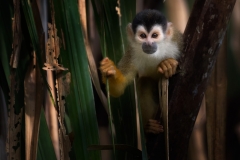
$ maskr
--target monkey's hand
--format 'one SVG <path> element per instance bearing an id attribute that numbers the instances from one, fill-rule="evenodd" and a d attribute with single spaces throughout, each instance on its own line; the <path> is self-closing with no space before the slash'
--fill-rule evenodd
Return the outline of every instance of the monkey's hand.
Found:
<path id="1" fill-rule="evenodd" d="M 102 80 L 106 85 L 106 80 L 108 77 L 109 84 L 109 88 L 110 94 L 114 97 L 118 97 L 123 94 L 124 90 L 126 86 L 126 79 L 122 73 L 116 66 L 113 61 L 112 61 L 107 57 L 100 62 L 100 69 L 102 76 Z"/>
<path id="2" fill-rule="evenodd" d="M 160 124 L 161 123 L 156 120 L 150 119 L 149 119 L 145 127 L 144 126 L 145 133 L 148 133 L 159 134 L 159 133 L 164 131 L 163 128 L 164 127 Z"/>
<path id="3" fill-rule="evenodd" d="M 100 63 L 100 69 L 102 76 L 104 84 L 105 82 L 106 84 L 106 78 L 113 78 L 115 79 L 117 67 L 115 65 L 113 61 L 112 61 L 107 57 L 103 59 Z"/>
<path id="4" fill-rule="evenodd" d="M 167 78 L 172 77 L 172 74 L 173 76 L 176 72 L 177 67 L 178 65 L 178 61 L 174 60 L 176 59 L 170 58 L 168 59 L 167 59 L 161 62 L 158 66 L 158 72 L 159 72 L 165 76 Z"/>

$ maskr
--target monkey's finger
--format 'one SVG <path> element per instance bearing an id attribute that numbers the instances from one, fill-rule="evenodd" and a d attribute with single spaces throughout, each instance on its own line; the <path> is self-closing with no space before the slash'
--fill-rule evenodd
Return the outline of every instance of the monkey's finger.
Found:
<path id="1" fill-rule="evenodd" d="M 150 127 L 163 128 L 163 126 L 157 123 L 148 123 L 146 127 Z"/>
<path id="2" fill-rule="evenodd" d="M 146 129 L 145 132 L 148 133 L 159 134 L 159 133 L 164 131 L 165 130 L 158 128 L 150 127 Z"/>
<path id="3" fill-rule="evenodd" d="M 102 65 L 101 67 L 100 65 L 100 70 L 106 70 L 112 68 L 110 67 L 114 67 L 115 69 L 115 65 L 111 63 L 109 63 Z"/>
<path id="4" fill-rule="evenodd" d="M 144 127 L 147 129 L 161 130 L 163 130 L 163 126 L 159 124 L 161 123 L 156 120 L 150 119 L 149 118 L 147 125 Z"/>
<path id="5" fill-rule="evenodd" d="M 171 61 L 170 63 L 172 67 L 173 76 L 175 74 L 177 69 L 178 63 L 175 59 L 174 61 Z"/>
<path id="6" fill-rule="evenodd" d="M 108 59 L 104 59 L 100 64 L 100 70 L 104 70 L 111 67 L 112 66 L 116 67 L 115 66 L 115 65 L 112 61 Z"/>
<path id="7" fill-rule="evenodd" d="M 107 68 L 102 71 L 102 74 L 105 76 L 110 76 L 115 75 L 116 71 L 113 66 L 111 66 Z"/>
<path id="8" fill-rule="evenodd" d="M 105 73 L 109 72 L 107 71 L 111 69 L 111 66 L 107 67 L 103 68 L 104 67 L 100 68 L 101 73 L 105 75 L 107 74 Z"/>
<path id="9" fill-rule="evenodd" d="M 110 60 L 106 60 L 108 61 L 100 62 L 100 67 L 99 68 L 100 70 L 104 70 L 112 66 L 116 67 L 115 66 L 115 64 Z"/>
<path id="10" fill-rule="evenodd" d="M 164 68 L 166 68 L 165 64 L 162 62 L 158 65 L 158 71 L 162 74 L 164 74 L 165 70 L 164 72 Z"/>
<path id="11" fill-rule="evenodd" d="M 158 67 L 158 73 L 159 71 L 162 75 L 164 73 L 162 68 L 160 67 Z"/>
<path id="12" fill-rule="evenodd" d="M 164 72 L 168 71 L 167 70 L 167 65 L 165 64 L 168 64 L 164 61 L 162 62 L 161 62 L 159 66 L 163 69 Z"/>
<path id="13" fill-rule="evenodd" d="M 102 66 L 106 64 L 107 62 L 108 64 L 108 59 L 104 58 L 106 59 L 101 60 L 100 62 L 100 66 Z"/>
<path id="14" fill-rule="evenodd" d="M 109 66 L 110 65 L 114 65 L 114 62 L 110 60 L 107 58 L 106 58 L 100 62 L 100 67 Z"/>
<path id="15" fill-rule="evenodd" d="M 100 62 L 100 64 L 105 63 L 107 63 L 108 61 L 112 61 L 108 59 L 110 58 L 106 57 Z"/>
<path id="16" fill-rule="evenodd" d="M 168 69 L 164 63 L 161 63 L 160 66 L 163 71 L 164 76 L 167 78 L 169 77 L 168 74 Z"/>
<path id="17" fill-rule="evenodd" d="M 116 74 L 116 70 L 108 70 L 106 74 L 106 76 L 114 76 Z"/>
<path id="18" fill-rule="evenodd" d="M 160 125 L 160 122 L 157 120 L 153 119 L 149 119 L 147 123 L 148 124 L 153 124 Z"/>
<path id="19" fill-rule="evenodd" d="M 168 75 L 169 76 L 165 78 L 167 78 L 172 76 L 173 75 L 172 66 L 169 62 L 170 61 L 165 61 L 164 63 L 167 68 Z"/>

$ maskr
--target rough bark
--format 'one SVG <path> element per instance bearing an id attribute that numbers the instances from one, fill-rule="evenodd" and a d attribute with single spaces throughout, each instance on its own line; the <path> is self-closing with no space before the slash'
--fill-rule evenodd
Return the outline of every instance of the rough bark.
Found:
<path id="1" fill-rule="evenodd" d="M 170 159 L 175 159 L 180 160 L 186 158 L 189 139 L 204 95 L 209 77 L 216 60 L 218 50 L 223 40 L 230 17 L 236 0 L 220 1 L 222 0 L 196 0 L 191 14 L 184 34 L 184 41 L 185 43 L 182 56 L 180 61 L 181 73 L 175 77 L 174 89 L 170 96 L 169 113 L 169 126 L 170 148 Z"/>

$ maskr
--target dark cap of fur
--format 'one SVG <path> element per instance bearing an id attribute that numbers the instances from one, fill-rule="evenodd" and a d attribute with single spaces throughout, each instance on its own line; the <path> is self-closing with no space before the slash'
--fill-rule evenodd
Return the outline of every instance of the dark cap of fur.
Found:
<path id="1" fill-rule="evenodd" d="M 158 24 L 162 26 L 163 30 L 163 32 L 165 32 L 167 27 L 167 20 L 165 16 L 159 11 L 155 10 L 148 9 L 140 12 L 136 15 L 132 22 L 132 27 L 134 34 L 136 33 L 136 29 L 139 25 L 143 25 L 146 29 L 149 32 L 154 25 Z"/>

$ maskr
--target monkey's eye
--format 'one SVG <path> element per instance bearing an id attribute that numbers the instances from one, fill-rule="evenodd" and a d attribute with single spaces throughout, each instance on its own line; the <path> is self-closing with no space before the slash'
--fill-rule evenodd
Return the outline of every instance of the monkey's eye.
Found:
<path id="1" fill-rule="evenodd" d="M 158 34 L 154 33 L 152 34 L 152 38 L 157 38 L 158 36 Z"/>
<path id="2" fill-rule="evenodd" d="M 140 36 L 142 39 L 146 38 L 146 36 L 143 32 Z"/>

